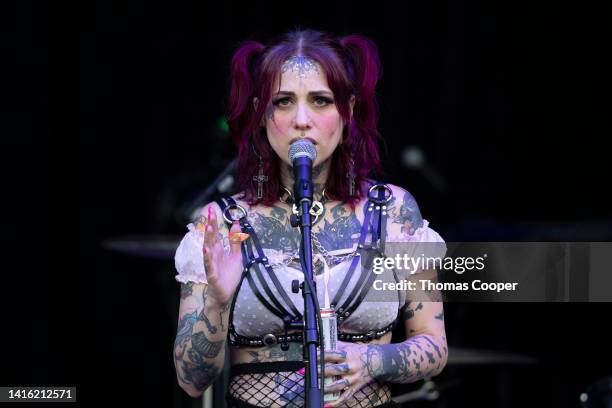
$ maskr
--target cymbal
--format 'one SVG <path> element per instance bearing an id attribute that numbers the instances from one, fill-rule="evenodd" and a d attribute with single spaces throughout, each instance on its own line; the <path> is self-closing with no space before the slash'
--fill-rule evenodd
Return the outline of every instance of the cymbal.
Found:
<path id="1" fill-rule="evenodd" d="M 474 349 L 449 346 L 448 363 L 450 365 L 464 365 L 497 364 L 522 365 L 535 363 L 536 359 L 531 357 L 519 354 L 501 351 L 492 350 Z"/>
<path id="2" fill-rule="evenodd" d="M 135 235 L 105 240 L 101 244 L 103 248 L 128 255 L 137 256 L 152 259 L 170 260 L 174 259 L 175 252 L 182 238 L 178 236 L 158 235 L 135 236 Z"/>

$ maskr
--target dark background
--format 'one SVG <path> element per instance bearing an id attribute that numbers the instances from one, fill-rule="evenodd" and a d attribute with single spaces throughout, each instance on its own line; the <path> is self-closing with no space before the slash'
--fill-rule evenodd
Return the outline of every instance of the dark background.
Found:
<path id="1" fill-rule="evenodd" d="M 105 250 L 101 243 L 131 235 L 180 237 L 187 222 L 177 210 L 194 199 L 234 156 L 235 150 L 219 126 L 226 102 L 230 55 L 241 40 L 267 40 L 296 26 L 327 30 L 339 35 L 360 32 L 377 42 L 384 67 L 378 94 L 386 181 L 405 187 L 416 197 L 424 217 L 448 241 L 608 241 L 611 236 L 605 150 L 600 142 L 611 134 L 604 117 L 604 13 L 592 7 L 567 8 L 555 3 L 477 2 L 415 2 L 394 5 L 378 2 L 361 7 L 349 2 L 299 3 L 263 3 L 249 7 L 217 2 L 108 2 L 70 11 L 72 24 L 64 27 L 43 2 L 27 10 L 27 24 L 12 42 L 30 64 L 25 72 L 37 114 L 42 115 L 33 128 L 43 141 L 17 140 L 28 151 L 31 162 L 46 164 L 26 183 L 16 185 L 39 198 L 23 218 L 35 226 L 40 216 L 49 230 L 30 238 L 44 243 L 44 252 L 21 250 L 30 267 L 43 273 L 35 279 L 22 271 L 6 309 L 16 322 L 5 331 L 3 383 L 7 385 L 77 385 L 80 403 L 121 401 L 128 406 L 189 406 L 191 401 L 177 386 L 171 357 L 178 309 L 178 290 L 172 258 L 152 259 Z M 439 406 L 541 406 L 578 407 L 578 395 L 591 383 L 612 373 L 609 327 L 610 304 L 453 304 L 445 305 L 449 346 L 511 351 L 538 358 L 535 365 L 448 366 L 435 381 L 444 384 L 456 379 L 460 384 L 443 391 Z M 440 191 L 421 172 L 404 166 L 401 154 L 407 146 L 418 146 L 449 187 Z M 68 96 L 64 79 L 49 75 L 59 71 L 78 85 L 73 107 L 61 108 L 49 99 L 49 86 L 57 95 Z M 55 119 L 62 116 L 79 129 L 76 141 L 58 133 Z M 50 50 L 49 38 L 78 47 L 71 57 Z M 62 33 L 57 37 L 48 33 L 49 21 Z M 402 393 L 421 384 L 415 384 L 395 391 Z M 53 69 L 43 69 L 51 59 Z"/>

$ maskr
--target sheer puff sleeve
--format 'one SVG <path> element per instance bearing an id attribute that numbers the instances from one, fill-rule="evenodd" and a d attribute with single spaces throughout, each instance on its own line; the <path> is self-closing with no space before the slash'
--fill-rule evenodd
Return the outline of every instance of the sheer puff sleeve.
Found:
<path id="1" fill-rule="evenodd" d="M 393 235 L 388 238 L 385 252 L 387 256 L 394 257 L 398 255 L 402 257 L 407 256 L 410 258 L 421 258 L 419 266 L 413 273 L 418 273 L 431 268 L 435 268 L 435 259 L 443 259 L 447 251 L 447 247 L 443 238 L 433 229 L 429 227 L 429 222 L 423 218 L 423 224 L 411 234 L 407 232 L 403 232 Z"/>
<path id="2" fill-rule="evenodd" d="M 175 266 L 178 273 L 175 277 L 176 281 L 183 283 L 193 282 L 194 283 L 207 283 L 206 274 L 203 256 L 204 234 L 203 224 L 199 223 L 195 225 L 191 223 L 187 225 L 188 231 L 182 239 L 175 253 Z"/>

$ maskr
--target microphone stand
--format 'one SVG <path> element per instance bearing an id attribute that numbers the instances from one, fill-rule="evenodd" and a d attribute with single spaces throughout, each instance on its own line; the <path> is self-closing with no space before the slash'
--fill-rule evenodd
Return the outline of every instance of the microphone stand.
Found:
<path id="1" fill-rule="evenodd" d="M 299 226 L 301 231 L 301 244 L 300 248 L 302 268 L 304 273 L 304 281 L 301 286 L 304 303 L 303 325 L 304 331 L 303 339 L 305 367 L 305 407 L 314 408 L 321 408 L 323 400 L 318 372 L 317 348 L 319 344 L 319 340 L 316 321 L 317 316 L 314 302 L 316 298 L 316 290 L 313 294 L 314 287 L 312 265 L 312 254 L 311 231 L 312 223 L 310 211 L 313 198 L 313 182 L 301 181 L 296 177 L 294 187 L 294 198 L 300 214 L 292 219 L 292 226 Z"/>

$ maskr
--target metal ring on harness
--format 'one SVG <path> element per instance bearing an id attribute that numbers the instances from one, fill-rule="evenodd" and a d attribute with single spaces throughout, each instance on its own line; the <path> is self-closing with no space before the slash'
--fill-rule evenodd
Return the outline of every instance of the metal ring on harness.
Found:
<path id="1" fill-rule="evenodd" d="M 233 221 L 240 220 L 245 217 L 246 217 L 247 213 L 245 209 L 241 206 L 238 204 L 228 204 L 222 212 L 223 217 L 225 221 L 229 224 L 233 223 Z M 238 209 L 242 211 L 243 215 L 235 219 L 229 211 L 232 210 L 236 210 Z"/>
<path id="2" fill-rule="evenodd" d="M 390 201 L 393 195 L 393 193 L 389 186 L 386 184 L 374 184 L 368 191 L 368 198 L 375 203 L 381 205 L 379 204 L 384 204 Z M 379 199 L 379 198 L 372 195 L 372 191 L 375 189 L 381 188 L 381 187 L 390 193 L 387 196 L 385 193 L 385 198 L 383 199 Z"/>

